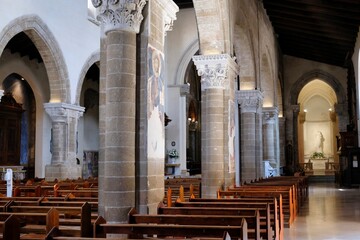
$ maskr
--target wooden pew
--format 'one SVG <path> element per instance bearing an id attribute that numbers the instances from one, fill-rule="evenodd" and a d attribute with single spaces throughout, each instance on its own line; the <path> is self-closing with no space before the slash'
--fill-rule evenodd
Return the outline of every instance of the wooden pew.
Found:
<path id="1" fill-rule="evenodd" d="M 244 218 L 248 225 L 248 237 L 253 239 L 260 240 L 260 215 L 259 211 L 255 211 L 255 215 L 244 216 L 214 215 L 162 215 L 138 214 L 133 207 L 128 214 L 128 223 L 133 224 L 165 224 L 188 225 L 205 225 L 224 226 L 222 225 L 231 226 L 240 226 Z M 250 235 L 250 226 L 251 224 L 254 228 Z"/>
<path id="2" fill-rule="evenodd" d="M 20 225 L 18 220 L 15 216 L 11 215 L 10 215 L 5 219 L 0 221 L 0 239 L 7 240 L 19 240 L 20 238 Z"/>
<path id="3" fill-rule="evenodd" d="M 61 236 L 61 232 L 58 228 L 54 228 L 48 235 L 45 240 L 101 240 L 110 239 L 108 238 L 100 238 L 96 237 L 92 238 L 80 237 L 69 237 Z M 222 238 L 213 238 L 212 236 L 211 240 L 231 240 L 231 238 L 229 234 L 225 231 Z M 148 238 L 146 239 L 157 240 L 166 240 L 166 238 L 161 238 L 155 237 L 153 238 Z M 189 240 L 189 238 L 181 238 L 179 237 L 175 239 L 178 240 Z"/>
<path id="4" fill-rule="evenodd" d="M 271 215 L 270 206 L 268 202 L 245 201 L 231 202 L 181 202 L 177 201 L 175 204 L 175 207 L 185 207 L 189 208 L 193 207 L 198 208 L 213 208 L 236 209 L 254 209 L 259 211 L 260 216 L 259 221 L 261 220 L 261 232 L 261 236 L 265 239 L 272 239 L 273 237 L 272 230 L 274 232 L 275 239 L 280 239 L 279 236 L 280 233 L 279 228 L 279 221 L 277 212 L 273 212 Z M 247 221 L 248 223 L 248 229 L 252 229 L 257 226 L 251 225 L 252 222 Z"/>
<path id="5" fill-rule="evenodd" d="M 247 224 L 245 219 L 243 219 L 241 225 L 242 226 L 224 226 L 202 225 L 185 225 L 163 224 L 109 224 L 111 223 L 100 224 L 100 226 L 103 230 L 105 234 L 127 234 L 129 238 L 143 238 L 144 235 L 151 236 L 155 235 L 160 238 L 167 237 L 172 237 L 176 238 L 180 237 L 189 238 L 222 238 L 225 232 L 229 233 L 232 239 L 236 239 L 247 240 Z"/>
<path id="6" fill-rule="evenodd" d="M 59 218 L 60 226 L 60 230 L 62 226 L 63 229 L 68 228 L 68 234 L 72 236 L 92 237 L 92 233 L 93 231 L 91 221 L 91 207 L 89 203 L 85 203 L 78 207 L 71 206 L 73 207 L 67 206 L 56 206 L 55 209 L 59 211 L 60 219 Z M 22 214 L 29 213 L 27 214 L 34 213 L 32 214 L 39 213 L 45 213 L 49 211 L 49 210 L 53 208 L 52 206 L 17 206 L 15 201 L 11 204 L 7 207 L 7 212 Z"/>
<path id="7" fill-rule="evenodd" d="M 292 202 L 292 195 L 290 190 L 276 190 L 278 191 L 267 189 L 262 189 L 264 190 L 259 189 L 255 190 L 248 189 L 244 189 L 242 190 L 224 190 L 226 191 L 219 190 L 218 193 L 218 198 L 225 198 L 229 197 L 236 198 L 241 198 L 245 197 L 247 198 L 270 197 L 276 197 L 278 201 L 282 206 L 282 211 L 283 211 L 282 215 L 284 216 L 284 222 L 283 220 L 284 227 L 285 227 L 289 228 L 293 222 L 294 220 L 294 208 Z"/>
<path id="8" fill-rule="evenodd" d="M 279 204 L 277 199 L 275 197 L 271 197 L 267 198 L 263 197 L 264 198 L 219 198 L 215 199 L 209 198 L 190 198 L 189 201 L 191 203 L 195 202 L 200 203 L 220 203 L 222 202 L 227 203 L 236 202 L 234 203 L 240 202 L 247 203 L 251 202 L 262 203 L 268 203 L 270 206 L 270 210 L 271 218 L 270 220 L 272 229 L 274 230 L 274 239 L 283 239 L 283 220 L 282 211 L 279 209 L 282 209 L 282 205 Z M 248 207 L 252 205 L 247 205 Z"/>
<path id="9" fill-rule="evenodd" d="M 20 235 L 21 232 L 21 239 L 41 239 L 45 238 L 47 233 L 54 227 L 59 225 L 59 214 L 57 210 L 53 208 L 46 213 L 27 213 L 29 212 L 20 213 L 0 212 L 0 221 L 3 221 L 7 219 L 11 216 L 16 218 L 19 226 L 17 230 Z M 10 226 L 10 230 L 11 228 L 13 226 Z"/>

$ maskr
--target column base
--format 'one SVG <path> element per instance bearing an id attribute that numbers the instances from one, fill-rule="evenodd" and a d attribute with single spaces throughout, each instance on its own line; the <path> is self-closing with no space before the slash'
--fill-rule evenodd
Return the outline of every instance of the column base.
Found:
<path id="1" fill-rule="evenodd" d="M 45 168 L 45 179 L 49 181 L 52 181 L 56 179 L 60 180 L 69 179 L 77 179 L 82 176 L 81 165 L 71 165 L 61 164 L 58 164 L 54 165 L 46 165 Z"/>

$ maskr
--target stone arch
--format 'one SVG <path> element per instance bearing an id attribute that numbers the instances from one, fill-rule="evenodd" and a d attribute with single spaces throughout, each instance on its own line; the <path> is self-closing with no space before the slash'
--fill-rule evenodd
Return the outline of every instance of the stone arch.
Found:
<path id="1" fill-rule="evenodd" d="M 40 17 L 36 15 L 25 15 L 15 19 L 8 24 L 0 33 L 0 53 L 2 53 L 7 43 L 18 33 L 23 32 L 31 39 L 38 50 L 43 60 L 48 76 L 50 88 L 50 102 L 61 102 L 70 103 L 70 84 L 67 69 L 62 52 L 55 38 L 46 24 L 42 21 Z"/>
<path id="2" fill-rule="evenodd" d="M 185 75 L 187 71 L 189 64 L 192 60 L 192 58 L 199 50 L 199 44 L 198 40 L 195 40 L 187 49 L 183 55 L 180 61 L 180 63 L 176 71 L 176 75 L 177 77 L 175 80 L 175 84 L 180 86 L 180 85 L 184 84 Z"/>
<path id="3" fill-rule="evenodd" d="M 239 64 L 240 68 L 239 74 L 240 78 L 240 90 L 253 90 L 256 88 L 255 73 L 255 63 L 254 50 L 252 44 L 250 33 L 245 29 L 237 25 L 234 29 L 234 49 L 238 64 Z"/>
<path id="4" fill-rule="evenodd" d="M 263 53 L 260 60 L 260 72 L 261 90 L 264 94 L 263 107 L 272 107 L 276 106 L 275 97 L 275 92 L 276 92 L 274 76 L 272 69 L 271 62 L 269 55 L 267 53 Z"/>
<path id="5" fill-rule="evenodd" d="M 76 91 L 75 104 L 78 105 L 79 105 L 80 101 L 81 91 L 82 87 L 86 74 L 90 67 L 94 64 L 98 64 L 98 68 L 99 67 L 100 61 L 100 52 L 98 51 L 96 52 L 95 52 L 90 56 L 88 58 L 82 68 L 80 74 L 78 82 Z"/>
<path id="6" fill-rule="evenodd" d="M 230 26 L 230 3 L 227 1 L 209 0 L 205 3 L 202 1 L 194 1 L 194 7 L 196 15 L 200 46 L 200 54 L 205 55 L 231 53 L 232 48 L 230 38 L 231 32 L 228 31 L 226 26 Z"/>
<path id="7" fill-rule="evenodd" d="M 336 94 L 338 100 L 338 104 L 345 104 L 346 102 L 346 93 L 339 81 L 333 76 L 330 74 L 322 70 L 318 69 L 314 69 L 314 70 L 308 72 L 302 75 L 295 83 L 292 87 L 290 93 L 290 97 L 289 101 L 292 105 L 296 105 L 297 103 L 299 94 L 303 87 L 308 83 L 316 78 L 322 80 L 331 86 L 334 90 Z"/>

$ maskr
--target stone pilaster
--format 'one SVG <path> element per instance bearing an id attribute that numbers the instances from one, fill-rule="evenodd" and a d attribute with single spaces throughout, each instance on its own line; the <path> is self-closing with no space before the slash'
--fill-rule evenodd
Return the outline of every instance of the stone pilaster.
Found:
<path id="1" fill-rule="evenodd" d="M 240 181 L 242 182 L 246 181 L 248 182 L 262 176 L 263 171 L 262 152 L 262 113 L 263 95 L 261 91 L 257 90 L 242 90 L 236 92 L 237 96 L 237 100 L 240 108 L 240 130 L 241 134 L 240 139 L 240 158 L 241 166 L 240 164 L 241 177 Z"/>
<path id="2" fill-rule="evenodd" d="M 102 28 L 106 36 L 106 49 L 104 49 L 106 61 L 106 73 L 105 82 L 101 88 L 105 93 L 103 102 L 104 124 L 105 129 L 99 133 L 104 136 L 103 155 L 103 164 L 99 165 L 103 170 L 99 169 L 101 174 L 99 180 L 103 186 L 103 191 L 99 191 L 99 204 L 104 218 L 109 222 L 125 222 L 128 210 L 135 205 L 135 138 L 136 66 L 136 35 L 139 31 L 141 22 L 143 18 L 142 14 L 142 10 L 146 3 L 146 0 L 114 0 L 110 1 L 92 0 L 93 4 L 98 10 L 98 14 L 97 18 L 102 24 Z"/>
<path id="3" fill-rule="evenodd" d="M 271 176 L 277 175 L 279 171 L 279 162 L 277 156 L 279 145 L 279 141 L 278 137 L 279 135 L 277 131 L 277 123 L 278 113 L 277 108 L 263 108 L 263 146 L 264 144 L 263 151 L 263 161 L 268 162 L 271 168 L 264 172 L 266 177 Z"/>
<path id="4" fill-rule="evenodd" d="M 52 155 L 51 164 L 46 166 L 46 179 L 52 180 L 56 178 L 61 179 L 81 177 L 81 166 L 76 164 L 77 144 L 77 127 L 79 118 L 83 115 L 84 109 L 83 107 L 77 105 L 73 105 L 65 103 L 45 103 L 44 106 L 45 110 L 52 120 L 51 141 L 51 151 Z"/>
<path id="5" fill-rule="evenodd" d="M 234 159 L 235 152 L 232 131 L 235 123 L 234 116 L 234 82 L 238 72 L 238 67 L 234 60 L 227 54 L 211 55 L 194 56 L 193 59 L 199 75 L 201 78 L 202 102 L 201 111 L 202 109 L 202 173 L 202 197 L 207 197 L 214 198 L 216 190 L 229 184 L 230 181 L 234 182 L 235 173 L 234 172 L 234 163 L 235 159 L 230 160 L 232 155 Z"/>

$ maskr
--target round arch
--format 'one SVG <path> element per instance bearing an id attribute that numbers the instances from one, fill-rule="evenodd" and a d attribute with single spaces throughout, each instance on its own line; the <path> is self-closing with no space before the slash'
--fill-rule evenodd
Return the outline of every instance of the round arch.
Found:
<path id="1" fill-rule="evenodd" d="M 315 79 L 319 79 L 323 81 L 332 87 L 336 94 L 338 100 L 338 104 L 345 104 L 346 102 L 346 95 L 345 91 L 340 83 L 335 77 L 330 74 L 319 69 L 315 69 L 302 75 L 295 83 L 291 89 L 290 92 L 290 97 L 289 101 L 292 105 L 296 105 L 298 102 L 298 98 L 299 94 L 303 87 L 311 81 Z"/>
<path id="2" fill-rule="evenodd" d="M 44 65 L 46 69 L 49 81 L 50 89 L 50 102 L 61 102 L 70 103 L 70 91 L 67 91 L 70 87 L 69 79 L 66 65 L 60 48 L 55 38 L 45 23 L 36 15 L 25 15 L 10 22 L 0 33 L 0 55 L 4 50 L 6 45 L 17 33 L 23 32 L 32 40 L 39 52 L 44 62 Z"/>
<path id="3" fill-rule="evenodd" d="M 81 70 L 76 91 L 75 104 L 78 105 L 80 104 L 81 91 L 84 80 L 87 72 L 93 64 L 97 64 L 99 68 L 100 60 L 100 52 L 98 51 L 96 52 L 94 52 L 86 61 Z"/>

